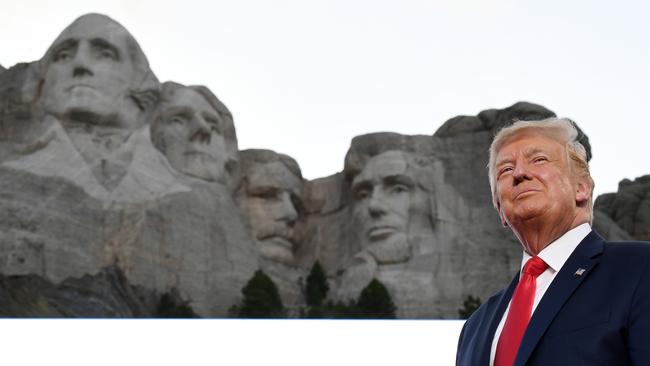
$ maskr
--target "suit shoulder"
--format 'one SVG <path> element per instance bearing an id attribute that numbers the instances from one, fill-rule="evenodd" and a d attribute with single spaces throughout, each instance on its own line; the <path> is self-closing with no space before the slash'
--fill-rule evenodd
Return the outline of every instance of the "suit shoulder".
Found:
<path id="1" fill-rule="evenodd" d="M 635 273 L 640 276 L 648 276 L 650 264 L 650 242 L 643 242 L 639 241 L 633 242 L 605 242 L 603 249 L 603 255 L 601 263 L 605 263 L 611 268 L 618 270 L 624 270 L 628 276 L 634 276 Z"/>
<path id="2" fill-rule="evenodd" d="M 507 288 L 503 288 L 493 295 L 488 298 L 467 320 L 468 323 L 473 323 L 480 322 L 485 317 L 485 313 L 489 311 L 498 305 L 500 299 L 503 295 Z"/>
<path id="3" fill-rule="evenodd" d="M 650 242 L 640 241 L 626 241 L 622 242 L 605 242 L 604 247 L 604 253 L 609 256 L 624 257 L 630 258 L 637 257 L 644 259 L 650 258 Z"/>

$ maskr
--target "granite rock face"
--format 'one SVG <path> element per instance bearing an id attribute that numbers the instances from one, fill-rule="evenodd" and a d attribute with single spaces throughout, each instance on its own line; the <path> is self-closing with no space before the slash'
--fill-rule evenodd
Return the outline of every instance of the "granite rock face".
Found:
<path id="1" fill-rule="evenodd" d="M 355 298 L 374 277 L 387 286 L 401 318 L 455 318 L 468 296 L 484 299 L 508 282 L 520 265 L 521 247 L 509 229 L 502 227 L 492 203 L 487 176 L 487 151 L 496 130 L 517 120 L 535 120 L 554 116 L 553 111 L 524 101 L 504 109 L 490 109 L 473 116 L 458 116 L 447 121 L 432 135 L 409 136 L 384 132 L 354 137 L 340 173 L 311 181 L 305 180 L 294 158 L 263 148 L 239 151 L 233 115 L 208 87 L 158 81 L 134 37 L 116 21 L 97 13 L 79 17 L 59 35 L 40 61 L 19 64 L 0 72 L 0 316 L 83 316 L 143 317 L 168 315 L 222 317 L 241 300 L 241 289 L 259 268 L 275 281 L 289 316 L 299 316 L 305 307 L 304 282 L 309 270 L 318 260 L 327 273 L 330 286 L 329 300 L 346 302 Z M 597 199 L 593 226 L 609 239 L 648 239 L 650 177 L 641 177 L 633 182 L 623 181 L 618 192 Z M 581 130 L 581 140 L 591 157 L 589 140 Z"/>
<path id="2" fill-rule="evenodd" d="M 595 209 L 600 211 L 613 221 L 626 232 L 630 234 L 634 239 L 647 241 L 650 240 L 650 174 L 637 178 L 633 181 L 625 179 L 619 183 L 618 192 L 605 194 L 598 197 L 594 204 Z"/>
<path id="3" fill-rule="evenodd" d="M 54 284 L 39 276 L 31 274 L 27 275 L 8 276 L 0 275 L 0 316 L 27 317 L 122 317 L 126 318 L 141 317 L 166 317 L 176 314 L 190 317 L 194 315 L 175 290 L 162 295 L 142 287 L 130 285 L 119 268 L 112 266 L 103 269 L 95 275 L 85 275 L 80 278 L 69 278 L 59 284 Z"/>
<path id="4" fill-rule="evenodd" d="M 236 138 L 230 113 L 207 88 L 178 86 L 173 94 L 158 83 L 135 39 L 117 22 L 103 15 L 89 14 L 79 18 L 63 31 L 42 59 L 34 63 L 17 65 L 1 75 L 2 127 L 0 170 L 0 272 L 5 275 L 37 275 L 57 286 L 68 279 L 95 275 L 106 267 L 115 266 L 121 270 L 129 284 L 162 293 L 177 289 L 179 295 L 201 316 L 225 316 L 229 307 L 241 297 L 239 290 L 258 268 L 254 243 L 233 199 L 233 176 L 237 175 Z M 175 159 L 182 154 L 188 159 Z"/>

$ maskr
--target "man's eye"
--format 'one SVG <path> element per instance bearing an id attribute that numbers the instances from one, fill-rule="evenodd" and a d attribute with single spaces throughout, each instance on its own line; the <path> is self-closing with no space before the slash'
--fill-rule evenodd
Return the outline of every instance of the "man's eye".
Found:
<path id="1" fill-rule="evenodd" d="M 508 173 L 514 169 L 514 168 L 510 166 L 507 166 L 503 168 L 499 171 L 498 177 L 502 176 L 504 174 Z"/>
<path id="2" fill-rule="evenodd" d="M 533 163 L 539 163 L 548 161 L 549 160 L 545 157 L 541 156 L 540 157 L 536 157 L 533 161 L 535 162 Z"/>
<path id="3" fill-rule="evenodd" d="M 215 133 L 217 134 L 221 134 L 221 130 L 220 130 L 218 121 L 217 121 L 213 119 L 208 119 L 206 120 L 210 127 L 210 131 Z"/>
<path id="4" fill-rule="evenodd" d="M 118 56 L 115 50 L 111 49 L 110 47 L 106 47 L 99 45 L 94 48 L 95 55 L 96 53 L 97 58 L 105 60 L 117 60 Z"/>
<path id="5" fill-rule="evenodd" d="M 181 116 L 175 115 L 177 116 L 172 116 L 169 120 L 169 122 L 181 125 L 183 125 L 186 123 L 186 119 L 182 116 Z"/>
<path id="6" fill-rule="evenodd" d="M 72 51 L 69 49 L 65 49 L 59 51 L 55 54 L 54 59 L 55 62 L 59 62 L 69 60 L 72 56 Z"/>
<path id="7" fill-rule="evenodd" d="M 108 49 L 102 49 L 99 53 L 100 58 L 107 59 L 114 59 L 116 58 L 114 52 Z"/>
<path id="8" fill-rule="evenodd" d="M 354 195 L 355 199 L 360 200 L 368 198 L 370 194 L 370 191 L 367 189 L 358 189 L 354 191 Z"/>
<path id="9" fill-rule="evenodd" d="M 259 198 L 266 200 L 272 200 L 277 198 L 278 197 L 278 193 L 276 191 L 272 190 L 264 190 L 266 191 L 261 191 L 255 192 L 251 195 L 254 197 Z"/>
<path id="10" fill-rule="evenodd" d="M 395 194 L 406 193 L 410 191 L 409 187 L 405 186 L 407 185 L 399 184 L 397 184 L 390 187 L 390 192 Z"/>

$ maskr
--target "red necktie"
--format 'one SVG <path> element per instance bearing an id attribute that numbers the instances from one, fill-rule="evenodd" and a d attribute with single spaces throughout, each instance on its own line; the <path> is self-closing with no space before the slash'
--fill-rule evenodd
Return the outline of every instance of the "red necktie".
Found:
<path id="1" fill-rule="evenodd" d="M 535 256 L 527 261 L 522 272 L 522 275 L 513 295 L 507 317 L 497 345 L 494 366 L 512 366 L 528 323 L 531 316 L 536 289 L 536 280 L 539 275 L 545 271 L 548 266 L 541 258 Z"/>

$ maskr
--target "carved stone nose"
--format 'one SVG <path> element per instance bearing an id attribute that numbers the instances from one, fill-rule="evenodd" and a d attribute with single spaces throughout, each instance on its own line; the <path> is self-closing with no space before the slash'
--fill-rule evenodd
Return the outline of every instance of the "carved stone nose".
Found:
<path id="1" fill-rule="evenodd" d="M 88 76 L 92 76 L 94 75 L 92 71 L 86 67 L 82 66 L 75 66 L 73 70 L 73 77 Z"/>

